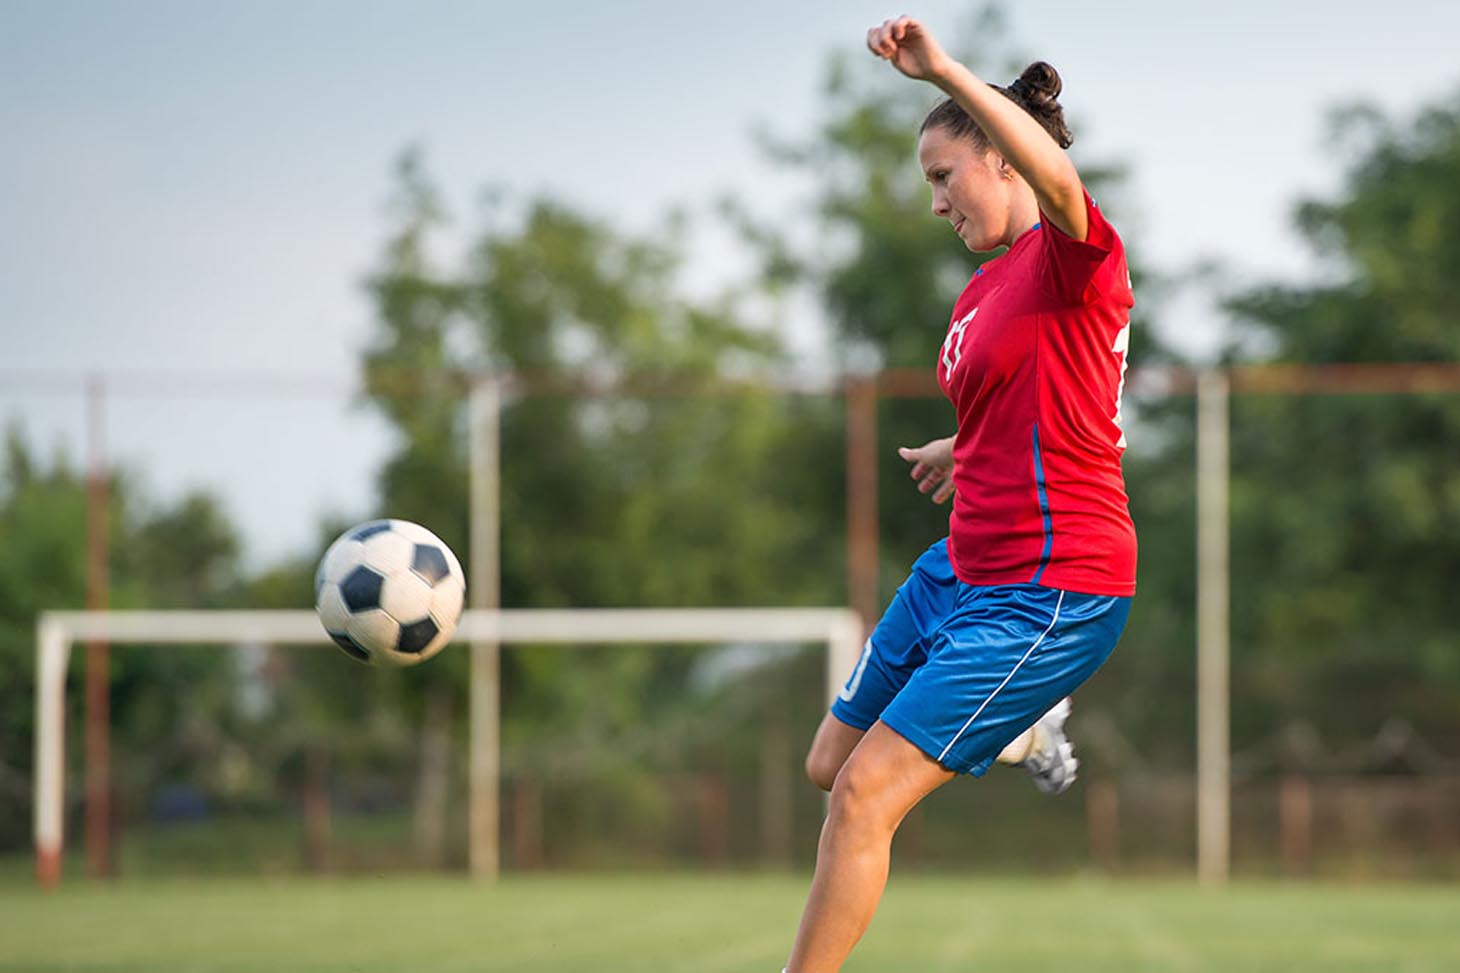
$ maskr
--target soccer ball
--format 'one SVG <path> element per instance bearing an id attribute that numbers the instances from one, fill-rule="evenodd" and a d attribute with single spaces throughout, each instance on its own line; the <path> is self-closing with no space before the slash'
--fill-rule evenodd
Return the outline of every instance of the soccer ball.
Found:
<path id="1" fill-rule="evenodd" d="M 345 532 L 328 548 L 317 570 L 315 581 L 316 610 L 326 632 L 347 654 L 361 662 L 399 666 L 418 664 L 435 655 L 450 641 L 459 620 L 464 601 L 465 581 L 461 566 L 452 551 L 429 530 L 411 522 L 390 519 L 367 522 Z"/>

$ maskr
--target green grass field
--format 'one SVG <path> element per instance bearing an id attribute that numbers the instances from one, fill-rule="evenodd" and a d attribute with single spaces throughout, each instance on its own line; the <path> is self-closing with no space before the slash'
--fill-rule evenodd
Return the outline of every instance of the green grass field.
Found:
<path id="1" fill-rule="evenodd" d="M 576 876 L 512 877 L 491 888 L 452 878 L 304 880 L 130 880 L 104 885 L 73 880 L 49 896 L 13 876 L 0 883 L 0 970 L 177 973 L 328 973 L 640 971 L 648 973 L 779 970 L 794 929 L 807 879 L 803 876 L 677 875 L 622 877 Z M 845 971 L 943 971 L 1449 971 L 1460 970 L 1460 888 L 1448 885 L 1370 885 L 1238 884 L 1225 891 L 1202 890 L 1189 883 L 1083 879 L 983 880 L 895 875 L 872 928 Z"/>

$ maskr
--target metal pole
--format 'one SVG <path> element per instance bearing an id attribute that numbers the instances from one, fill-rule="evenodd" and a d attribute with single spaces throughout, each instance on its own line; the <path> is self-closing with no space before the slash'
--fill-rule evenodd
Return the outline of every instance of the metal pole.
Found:
<path id="1" fill-rule="evenodd" d="M 1229 585 L 1229 383 L 1225 372 L 1213 370 L 1199 374 L 1197 386 L 1197 809 L 1198 877 L 1203 883 L 1218 884 L 1226 882 L 1230 867 Z"/>
<path id="2" fill-rule="evenodd" d="M 94 877 L 106 877 L 112 873 L 111 837 L 109 707 L 109 644 L 97 638 L 86 643 L 86 716 L 85 749 L 86 757 L 85 828 L 88 871 Z M 87 576 L 86 604 L 89 610 L 98 611 L 107 608 L 109 580 L 108 569 L 109 496 L 104 445 L 104 387 L 101 377 L 93 377 L 87 385 L 88 474 L 86 516 Z"/>
<path id="3" fill-rule="evenodd" d="M 878 594 L 877 449 L 877 389 L 875 377 L 854 375 L 846 380 L 847 544 L 849 603 L 868 626 L 880 615 Z"/>
<path id="4" fill-rule="evenodd" d="M 495 880 L 500 870 L 499 826 L 500 730 L 500 644 L 495 640 L 475 640 L 471 646 L 470 664 L 469 865 L 473 877 Z M 500 608 L 500 425 L 501 391 L 498 379 L 488 375 L 473 382 L 470 394 L 470 553 L 471 575 L 468 579 L 469 603 L 475 609 Z"/>
<path id="5" fill-rule="evenodd" d="M 57 886 L 61 876 L 61 858 L 64 836 L 65 744 L 65 688 L 70 646 L 68 636 L 58 623 L 43 616 L 37 625 L 35 772 L 35 811 L 34 828 L 36 877 L 42 888 L 49 890 Z"/>

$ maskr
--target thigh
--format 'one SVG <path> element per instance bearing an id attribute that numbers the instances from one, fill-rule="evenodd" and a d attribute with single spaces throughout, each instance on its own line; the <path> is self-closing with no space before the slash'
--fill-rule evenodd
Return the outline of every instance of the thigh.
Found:
<path id="1" fill-rule="evenodd" d="M 832 793 L 833 810 L 842 813 L 852 812 L 894 830 L 907 812 L 923 798 L 955 775 L 883 722 L 878 721 L 868 731 L 849 757 Z"/>
<path id="2" fill-rule="evenodd" d="M 1080 594 L 1030 585 L 1010 585 L 979 588 L 967 586 L 923 665 L 883 713 L 883 721 L 949 770 L 978 775 L 984 773 L 1004 747 L 1053 705 L 1088 679 L 1103 663 L 1115 646 L 1129 611 L 1130 599 Z"/>

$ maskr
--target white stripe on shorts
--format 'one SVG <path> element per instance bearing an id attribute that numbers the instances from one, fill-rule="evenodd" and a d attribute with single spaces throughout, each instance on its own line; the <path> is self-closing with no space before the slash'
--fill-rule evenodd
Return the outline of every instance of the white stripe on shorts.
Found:
<path id="1" fill-rule="evenodd" d="M 969 718 L 939 755 L 937 759 L 940 763 L 957 741 L 961 737 L 998 693 L 1003 689 L 1032 654 L 1051 632 L 1058 620 L 1065 591 L 1061 590 L 1059 595 L 1051 622 L 1041 635 L 1030 647 L 1000 684 L 980 705 L 973 715 Z"/>

